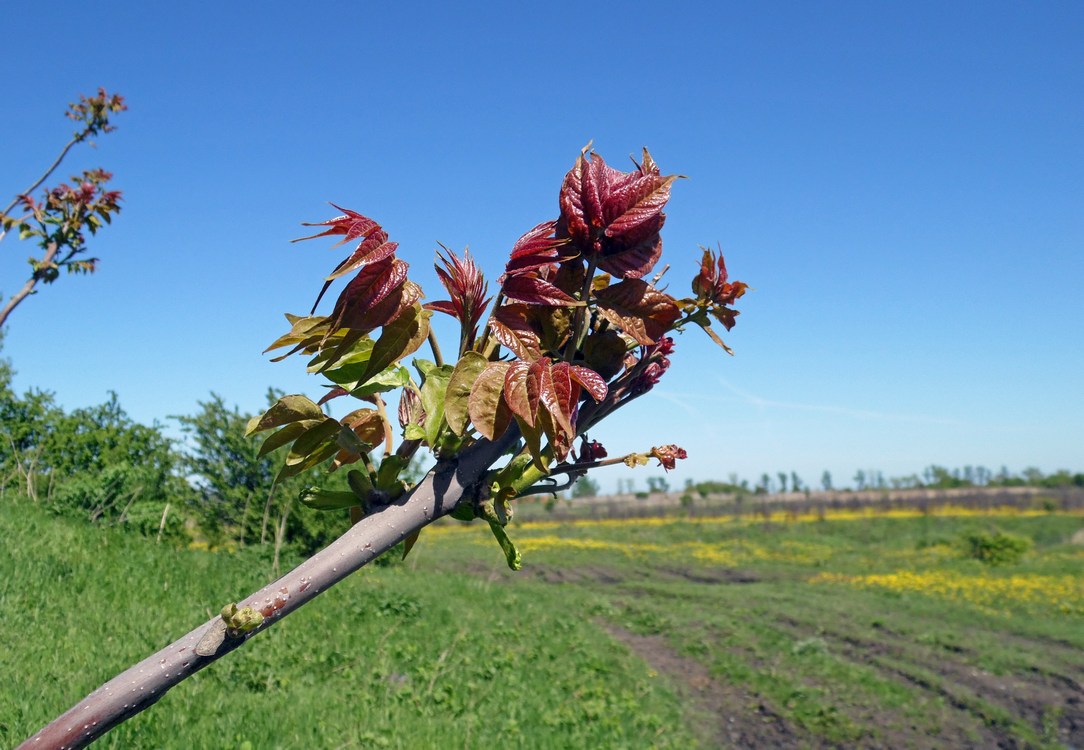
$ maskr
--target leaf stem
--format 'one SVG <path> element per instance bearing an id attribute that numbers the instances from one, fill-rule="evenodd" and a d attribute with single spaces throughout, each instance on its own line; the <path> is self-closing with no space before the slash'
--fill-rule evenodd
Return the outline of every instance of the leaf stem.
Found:
<path id="1" fill-rule="evenodd" d="M 574 314 L 573 337 L 565 353 L 565 360 L 571 363 L 580 350 L 588 328 L 587 308 L 589 307 L 590 295 L 596 263 L 595 257 L 588 260 L 584 281 L 578 299 L 585 304 L 577 307 Z"/>
<path id="2" fill-rule="evenodd" d="M 432 328 L 430 328 L 427 338 L 434 357 L 435 364 L 439 367 L 443 366 L 444 362 L 439 345 L 439 343 Z"/>

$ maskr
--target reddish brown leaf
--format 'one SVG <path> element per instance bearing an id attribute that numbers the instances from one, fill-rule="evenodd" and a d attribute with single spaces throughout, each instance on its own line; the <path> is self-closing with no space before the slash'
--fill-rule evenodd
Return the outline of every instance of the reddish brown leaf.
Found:
<path id="1" fill-rule="evenodd" d="M 581 385 L 591 396 L 597 403 L 606 398 L 608 391 L 608 387 L 606 382 L 598 373 L 586 367 L 573 365 L 569 370 L 571 378 Z"/>
<path id="2" fill-rule="evenodd" d="M 560 262 L 575 256 L 579 252 L 567 246 L 568 239 L 560 239 L 554 236 L 557 221 L 549 221 L 538 225 L 523 235 L 514 245 L 505 272 L 499 280 L 503 284 L 507 276 L 520 274 Z"/>
<path id="3" fill-rule="evenodd" d="M 318 400 L 317 404 L 321 406 L 333 399 L 349 395 L 349 391 L 339 386 L 335 386 L 328 391 L 325 395 Z"/>
<path id="4" fill-rule="evenodd" d="M 538 334 L 528 321 L 527 316 L 530 308 L 523 304 L 505 304 L 496 310 L 489 324 L 495 338 L 522 360 L 531 360 L 536 359 L 542 355 Z"/>
<path id="5" fill-rule="evenodd" d="M 387 241 L 387 235 L 382 231 L 378 234 L 372 235 L 359 245 L 352 255 L 346 259 L 327 277 L 327 281 L 331 281 L 341 277 L 365 266 L 380 262 L 392 256 L 397 249 L 399 243 Z"/>
<path id="6" fill-rule="evenodd" d="M 379 229 L 379 225 L 374 221 L 356 212 L 343 208 L 332 203 L 331 205 L 345 214 L 327 221 L 318 223 L 305 223 L 301 225 L 313 227 L 328 226 L 328 229 L 318 234 L 293 240 L 295 242 L 327 236 L 343 235 L 343 239 L 336 243 L 335 247 L 358 237 L 366 236 L 373 231 Z"/>
<path id="7" fill-rule="evenodd" d="M 398 418 L 401 427 L 405 428 L 409 425 L 421 426 L 425 420 L 425 413 L 421 405 L 420 394 L 414 387 L 409 387 L 402 390 L 398 410 Z"/>
<path id="8" fill-rule="evenodd" d="M 506 362 L 492 362 L 484 369 L 472 386 L 468 404 L 468 409 L 471 421 L 477 431 L 489 440 L 494 440 L 504 432 L 510 423 L 512 416 L 503 396 L 507 371 L 510 365 Z"/>
<path id="9" fill-rule="evenodd" d="M 574 434 L 573 413 L 579 398 L 579 386 L 571 380 L 568 362 L 560 362 L 551 364 L 548 358 L 542 358 L 531 365 L 532 373 L 539 381 L 539 402 L 552 418 L 555 424 L 562 431 L 570 435 Z"/>
<path id="10" fill-rule="evenodd" d="M 680 309 L 673 297 L 656 289 L 648 283 L 638 279 L 626 279 L 595 293 L 600 314 L 613 325 L 619 328 L 642 345 L 650 345 L 670 329 L 680 316 Z"/>
<path id="11" fill-rule="evenodd" d="M 448 255 L 446 259 L 438 250 L 437 257 L 444 267 L 438 265 L 434 266 L 440 280 L 451 297 L 449 301 L 439 301 L 428 304 L 427 308 L 446 313 L 458 319 L 470 333 L 467 341 L 473 341 L 477 326 L 488 305 L 487 284 L 469 252 L 465 251 L 462 259 L 446 248 Z"/>
<path id="12" fill-rule="evenodd" d="M 339 420 L 342 425 L 352 431 L 363 444 L 372 447 L 378 445 L 385 440 L 388 428 L 384 419 L 377 410 L 362 408 L 348 414 Z"/>
<path id="13" fill-rule="evenodd" d="M 504 400 L 513 414 L 530 427 L 534 427 L 536 423 L 539 395 L 539 385 L 536 379 L 531 383 L 531 373 L 532 363 L 517 361 L 508 364 L 503 385 Z M 537 361 L 549 361 L 545 357 Z"/>
<path id="14" fill-rule="evenodd" d="M 502 289 L 503 294 L 510 299 L 530 304 L 540 305 L 577 306 L 582 304 L 551 283 L 537 277 L 522 275 L 524 276 L 509 276 L 505 279 Z"/>
<path id="15" fill-rule="evenodd" d="M 639 278 L 650 272 L 661 254 L 661 240 L 658 235 L 666 218 L 662 210 L 670 195 L 670 187 L 677 176 L 662 176 L 645 148 L 644 161 L 634 172 L 624 173 L 610 167 L 595 153 L 590 153 L 590 161 L 581 154 L 572 170 L 567 173 L 559 197 L 561 212 L 557 230 L 557 237 L 567 237 L 573 247 L 589 257 L 593 257 L 600 268 L 622 278 Z"/>

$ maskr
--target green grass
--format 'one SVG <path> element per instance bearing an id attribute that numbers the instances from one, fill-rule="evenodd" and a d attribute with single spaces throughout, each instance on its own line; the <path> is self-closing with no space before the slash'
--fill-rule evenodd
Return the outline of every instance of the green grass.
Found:
<path id="1" fill-rule="evenodd" d="M 446 567 L 409 569 L 408 565 L 371 568 L 353 577 L 226 658 L 173 689 L 157 705 L 101 738 L 95 747 L 229 748 L 440 747 L 685 747 L 688 743 L 677 699 L 665 683 L 583 616 L 591 597 L 583 592 L 502 585 Z M 1 507 L 0 588 L 0 673 L 9 676 L 0 683 L 0 746 L 12 747 L 107 679 L 202 622 L 223 604 L 265 584 L 269 563 L 260 557 L 168 549 L 143 540 L 50 518 L 29 504 Z"/>
<path id="2" fill-rule="evenodd" d="M 426 531 L 406 564 L 371 568 L 353 577 L 236 652 L 172 690 L 158 705 L 99 740 L 98 747 L 215 747 L 232 748 L 389 747 L 633 748 L 738 745 L 941 747 L 1008 745 L 1045 748 L 1081 744 L 1084 653 L 1084 599 L 976 601 L 927 589 L 855 584 L 856 577 L 907 572 L 990 586 L 1011 578 L 1074 581 L 1069 590 L 1081 594 L 1082 548 L 1067 543 L 1084 516 L 1054 513 L 1036 516 L 875 518 L 790 523 L 751 521 L 521 525 L 510 530 L 525 552 L 525 570 L 511 574 L 486 528 Z M 0 683 L 0 746 L 12 746 L 115 673 L 192 628 L 221 606 L 265 584 L 270 563 L 258 555 L 174 550 L 135 537 L 69 524 L 26 504 L 0 508 L 0 613 L 0 673 L 17 677 Z M 1030 540 L 1031 550 L 1017 563 L 994 566 L 966 557 L 968 534 L 1000 532 Z M 726 732 L 739 725 L 744 741 Z"/>

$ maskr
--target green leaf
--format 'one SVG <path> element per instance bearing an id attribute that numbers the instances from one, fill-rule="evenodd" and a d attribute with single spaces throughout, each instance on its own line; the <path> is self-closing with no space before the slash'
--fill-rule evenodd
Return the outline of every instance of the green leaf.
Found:
<path id="1" fill-rule="evenodd" d="M 258 457 L 261 457 L 295 440 L 303 434 L 309 429 L 319 424 L 321 420 L 303 420 L 305 421 L 291 423 L 285 426 L 276 432 L 268 436 L 258 451 Z"/>
<path id="2" fill-rule="evenodd" d="M 413 423 L 407 425 L 404 429 L 404 433 L 403 435 L 405 440 L 424 440 L 426 435 L 424 428 L 421 426 Z"/>
<path id="3" fill-rule="evenodd" d="M 347 387 L 351 395 L 358 398 L 363 398 L 377 393 L 381 393 L 408 386 L 411 380 L 409 371 L 404 367 L 397 365 L 393 365 L 375 376 L 367 379 L 363 384 L 359 383 Z"/>
<path id="4" fill-rule="evenodd" d="M 435 447 L 440 430 L 444 422 L 444 401 L 453 368 L 450 364 L 430 369 L 421 388 L 420 394 L 422 407 L 426 413 L 424 428 L 426 441 L 430 447 Z"/>
<path id="5" fill-rule="evenodd" d="M 522 557 L 520 553 L 505 531 L 504 527 L 497 523 L 489 521 L 490 528 L 504 552 L 508 566 L 511 570 L 516 571 L 520 570 L 522 566 Z"/>
<path id="6" fill-rule="evenodd" d="M 374 341 L 368 337 L 363 337 L 352 344 L 349 349 L 339 360 L 335 367 L 323 369 L 333 350 L 326 349 L 310 361 L 307 367 L 308 373 L 319 372 L 336 384 L 355 383 L 361 379 L 369 365 L 370 358 L 374 348 Z"/>
<path id="7" fill-rule="evenodd" d="M 337 420 L 327 417 L 321 422 L 309 429 L 295 440 L 292 448 L 286 460 L 287 466 L 295 465 L 304 461 L 315 452 L 319 451 L 324 447 L 329 445 L 337 451 L 339 447 L 336 441 L 342 426 Z"/>
<path id="8" fill-rule="evenodd" d="M 330 442 L 322 445 L 306 456 L 298 459 L 298 463 L 288 463 L 277 473 L 276 482 L 287 478 L 298 475 L 324 462 L 336 455 L 340 449 L 336 443 Z"/>
<path id="9" fill-rule="evenodd" d="M 316 510 L 338 510 L 353 507 L 359 505 L 359 499 L 352 491 L 337 491 L 327 490 L 316 487 L 310 487 L 301 491 L 299 495 L 299 501 L 304 505 Z"/>
<path id="10" fill-rule="evenodd" d="M 482 355 L 473 351 L 467 351 L 457 364 L 450 378 L 444 404 L 445 417 L 450 428 L 456 436 L 463 436 L 470 424 L 469 409 L 469 400 L 473 384 L 490 362 Z"/>
<path id="11" fill-rule="evenodd" d="M 321 408 L 305 396 L 296 394 L 281 397 L 262 417 L 255 417 L 247 424 L 246 436 L 269 429 L 287 424 L 304 420 L 318 419 L 323 420 L 325 416 Z"/>
<path id="12" fill-rule="evenodd" d="M 285 314 L 291 325 L 291 330 L 270 345 L 265 352 L 290 345 L 304 344 L 310 342 L 314 344 L 319 342 L 327 332 L 327 318 L 323 316 L 311 316 L 303 317 Z"/>
<path id="13" fill-rule="evenodd" d="M 406 537 L 404 541 L 404 546 L 402 558 L 404 561 L 420 536 L 421 530 L 419 529 Z"/>
<path id="14" fill-rule="evenodd" d="M 380 336 L 373 348 L 368 368 L 360 379 L 363 382 L 381 372 L 390 365 L 417 350 L 427 338 L 429 331 L 429 319 L 433 313 L 422 309 L 421 304 L 415 303 L 383 328 Z"/>
<path id="15" fill-rule="evenodd" d="M 429 372 L 438 366 L 432 361 L 420 358 L 416 358 L 411 361 L 413 365 L 423 380 L 427 377 Z"/>
<path id="16" fill-rule="evenodd" d="M 547 471 L 547 469 L 541 449 L 542 425 L 540 424 L 529 425 L 517 415 L 515 418 L 528 449 L 536 466 L 543 471 Z"/>
<path id="17" fill-rule="evenodd" d="M 411 460 L 393 453 L 385 456 L 382 461 L 377 471 L 377 485 L 382 491 L 391 492 L 399 488 L 399 475 L 409 464 Z"/>
<path id="18" fill-rule="evenodd" d="M 373 491 L 373 486 L 368 474 L 353 468 L 347 474 L 347 478 L 348 484 L 358 501 L 363 503 L 368 501 L 369 495 Z"/>

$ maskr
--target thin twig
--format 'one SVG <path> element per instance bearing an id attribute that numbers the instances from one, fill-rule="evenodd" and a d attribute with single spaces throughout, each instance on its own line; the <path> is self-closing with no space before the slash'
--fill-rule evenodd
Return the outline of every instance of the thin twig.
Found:
<path id="1" fill-rule="evenodd" d="M 439 343 L 432 329 L 430 328 L 427 338 L 434 357 L 435 362 L 438 367 L 442 366 L 444 362 L 439 345 Z"/>

